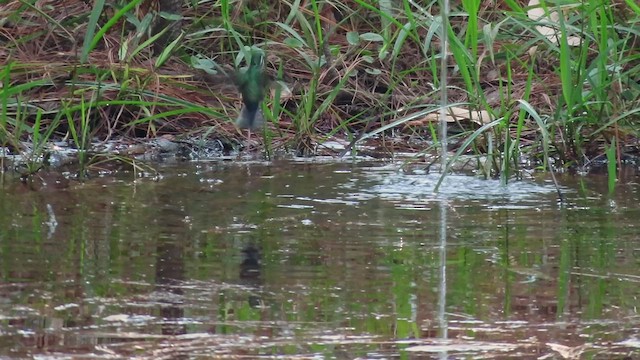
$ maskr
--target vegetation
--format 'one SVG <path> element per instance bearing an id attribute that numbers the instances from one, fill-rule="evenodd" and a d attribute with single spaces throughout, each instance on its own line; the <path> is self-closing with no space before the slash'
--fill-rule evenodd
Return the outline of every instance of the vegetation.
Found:
<path id="1" fill-rule="evenodd" d="M 464 0 L 453 2 L 447 27 L 449 41 L 446 83 L 441 76 L 441 21 L 439 3 L 409 0 L 347 1 L 188 1 L 166 0 L 96 1 L 11 0 L 0 5 L 0 82 L 0 146 L 22 153 L 28 152 L 35 163 L 45 157 L 47 139 L 67 138 L 85 155 L 94 140 L 145 138 L 168 134 L 180 137 L 205 136 L 238 145 L 247 134 L 233 125 L 240 108 L 240 95 L 226 74 L 245 64 L 246 53 L 252 45 L 265 51 L 267 73 L 288 86 L 274 86 L 271 97 L 262 106 L 266 122 L 262 146 L 269 153 L 282 148 L 306 155 L 318 153 L 319 145 L 331 137 L 372 144 L 387 154 L 399 150 L 430 151 L 440 143 L 435 118 L 440 109 L 441 85 L 446 84 L 446 96 L 457 115 L 449 118 L 449 145 L 458 153 L 482 154 L 486 160 L 479 166 L 489 176 L 509 176 L 521 167 L 525 158 L 544 167 L 582 169 L 599 159 L 620 161 L 639 157 L 640 103 L 640 9 L 635 0 L 620 0 L 544 2 L 536 6 L 521 0 L 490 1 Z"/>

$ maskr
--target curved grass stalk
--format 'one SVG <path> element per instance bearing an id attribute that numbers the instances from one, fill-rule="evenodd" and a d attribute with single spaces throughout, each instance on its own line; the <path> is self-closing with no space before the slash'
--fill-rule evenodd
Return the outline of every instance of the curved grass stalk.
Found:
<path id="1" fill-rule="evenodd" d="M 531 116 L 535 121 L 542 136 L 542 140 L 544 163 L 544 168 L 548 168 L 553 181 L 557 191 L 560 201 L 564 203 L 564 196 L 560 190 L 557 180 L 555 176 L 555 172 L 551 163 L 550 158 L 550 150 L 549 146 L 551 142 L 551 137 L 546 126 L 545 122 L 535 109 L 526 101 L 522 100 L 518 100 L 519 107 Z"/>

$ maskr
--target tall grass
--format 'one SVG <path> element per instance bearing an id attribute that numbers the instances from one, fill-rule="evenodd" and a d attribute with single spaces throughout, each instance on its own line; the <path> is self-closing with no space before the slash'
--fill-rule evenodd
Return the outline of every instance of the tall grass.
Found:
<path id="1" fill-rule="evenodd" d="M 89 7 L 81 1 L 67 3 L 64 11 L 45 11 L 28 1 L 25 6 L 0 5 L 0 13 L 12 22 L 7 31 L 7 60 L 2 60 L 0 139 L 4 147 L 29 137 L 35 125 L 57 127 L 40 131 L 54 137 L 70 136 L 79 148 L 86 148 L 94 138 L 145 137 L 165 134 L 204 133 L 223 138 L 244 137 L 232 124 L 240 108 L 239 95 L 233 88 L 231 73 L 243 64 L 243 48 L 257 45 L 267 53 L 267 70 L 272 78 L 287 84 L 293 93 L 285 95 L 278 85 L 263 107 L 267 123 L 262 141 L 271 154 L 274 146 L 296 149 L 300 154 L 313 154 L 324 140 L 337 136 L 378 147 L 420 151 L 403 140 L 422 141 L 423 150 L 445 140 L 434 131 L 430 115 L 444 109 L 439 103 L 439 91 L 444 88 L 449 101 L 472 112 L 488 111 L 490 119 L 456 118 L 448 127 L 459 135 L 449 144 L 455 155 L 449 161 L 471 154 L 483 157 L 478 169 L 486 176 L 510 180 L 527 160 L 556 171 L 581 166 L 608 151 L 625 152 L 629 139 L 637 139 L 640 114 L 640 85 L 636 82 L 640 67 L 640 11 L 633 0 L 622 3 L 569 1 L 559 4 L 544 1 L 538 6 L 546 16 L 536 19 L 529 16 L 528 1 L 510 0 L 498 4 L 477 0 L 464 0 L 451 11 L 450 24 L 445 29 L 450 41 L 447 49 L 441 48 L 443 21 L 437 16 L 442 6 L 436 2 L 354 0 L 350 2 L 247 2 L 241 7 L 227 0 L 183 3 L 182 14 L 153 14 L 145 11 L 145 0 L 116 3 L 99 0 Z M 155 32 L 153 23 L 158 16 L 169 22 L 180 19 L 182 33 L 167 40 L 168 27 Z M 450 55 L 446 65 L 446 89 L 441 62 L 444 52 Z M 553 36 L 539 32 L 541 25 L 553 29 Z M 38 99 L 48 99 L 48 109 L 38 107 Z M 54 122 L 55 112 L 63 113 L 66 121 Z M 32 27 L 33 18 L 41 20 L 45 26 Z M 552 13 L 564 14 L 552 21 Z"/>

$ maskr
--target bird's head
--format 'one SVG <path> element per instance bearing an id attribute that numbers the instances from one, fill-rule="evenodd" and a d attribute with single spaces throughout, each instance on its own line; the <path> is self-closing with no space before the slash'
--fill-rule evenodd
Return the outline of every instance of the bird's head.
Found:
<path id="1" fill-rule="evenodd" d="M 249 52 L 250 57 L 249 64 L 250 62 L 250 67 L 257 67 L 262 68 L 264 65 L 264 58 L 265 56 L 264 51 L 258 48 L 254 47 L 253 46 Z"/>

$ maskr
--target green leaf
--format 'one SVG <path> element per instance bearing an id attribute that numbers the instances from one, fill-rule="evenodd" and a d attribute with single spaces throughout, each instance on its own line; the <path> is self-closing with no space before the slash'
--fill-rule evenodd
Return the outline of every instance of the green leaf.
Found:
<path id="1" fill-rule="evenodd" d="M 404 43 L 411 30 L 413 29 L 413 24 L 411 23 L 406 23 L 400 30 L 400 31 L 396 40 L 393 47 L 392 56 L 393 58 L 397 57 L 400 53 L 402 49 Z"/>
<path id="2" fill-rule="evenodd" d="M 305 41 L 301 35 L 295 30 L 290 26 L 286 24 L 280 22 L 276 22 L 275 25 L 281 28 L 291 36 L 289 37 L 295 38 L 299 44 L 306 44 Z M 286 39 L 285 42 L 287 41 Z"/>
<path id="3" fill-rule="evenodd" d="M 97 28 L 97 23 L 102 12 L 105 2 L 104 0 L 98 0 L 94 3 L 93 7 L 86 30 L 83 43 L 82 50 L 81 62 L 83 63 L 87 61 L 88 55 L 91 50 L 95 45 L 93 47 L 91 44 L 94 37 L 96 26 Z"/>
<path id="4" fill-rule="evenodd" d="M 284 44 L 285 44 L 290 47 L 295 48 L 302 48 L 304 44 L 303 42 L 296 38 L 290 37 L 289 37 L 284 40 Z"/>
<path id="5" fill-rule="evenodd" d="M 373 64 L 374 60 L 372 56 L 366 55 L 364 56 L 362 56 L 362 60 L 366 62 L 371 64 L 372 62 Z"/>
<path id="6" fill-rule="evenodd" d="M 356 31 L 351 31 L 347 33 L 346 38 L 350 46 L 351 45 L 358 45 L 360 41 L 360 34 Z"/>
<path id="7" fill-rule="evenodd" d="M 628 6 L 638 15 L 640 15 L 640 6 L 634 2 L 636 1 L 634 0 L 625 0 Z"/>
<path id="8" fill-rule="evenodd" d="M 158 14 L 164 19 L 166 19 L 171 21 L 175 21 L 182 20 L 184 17 L 179 14 L 171 13 L 162 11 Z"/>
<path id="9" fill-rule="evenodd" d="M 174 51 L 183 41 L 185 34 L 183 31 L 181 34 L 166 47 L 158 57 L 155 63 L 155 67 L 157 68 L 163 65 L 169 58 Z"/>
<path id="10" fill-rule="evenodd" d="M 207 72 L 212 74 L 216 74 L 217 72 L 215 69 L 217 68 L 216 64 L 213 60 L 205 58 L 200 58 L 196 56 L 191 56 L 191 63 L 194 68 L 197 69 L 203 70 Z"/>
<path id="11" fill-rule="evenodd" d="M 361 34 L 360 37 L 362 40 L 372 42 L 383 42 L 384 40 L 384 38 L 380 35 L 375 33 L 369 32 L 367 33 Z"/>

